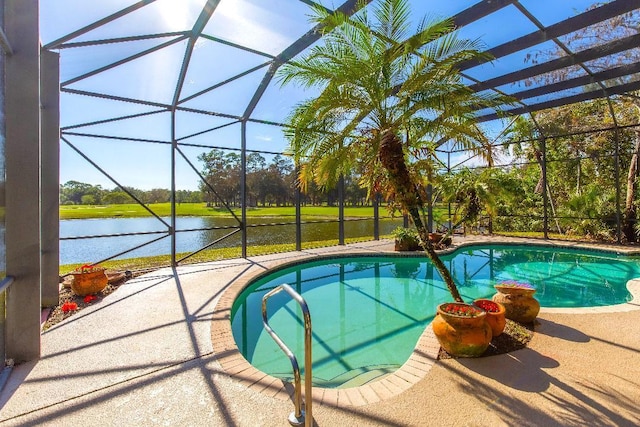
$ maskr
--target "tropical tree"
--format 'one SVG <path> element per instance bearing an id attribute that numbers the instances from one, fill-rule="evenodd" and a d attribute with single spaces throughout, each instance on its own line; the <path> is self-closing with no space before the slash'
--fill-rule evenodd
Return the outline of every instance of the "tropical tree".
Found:
<path id="1" fill-rule="evenodd" d="M 203 183 L 200 184 L 200 190 L 206 194 L 206 200 L 208 205 L 212 205 L 215 201 L 222 202 L 228 205 L 232 205 L 237 198 L 239 191 L 240 156 L 236 153 L 232 152 L 225 153 L 222 149 L 213 149 L 209 152 L 200 154 L 197 159 L 204 163 L 202 173 L 206 179 L 208 184 L 215 190 L 215 194 L 212 193 L 207 185 Z"/>
<path id="2" fill-rule="evenodd" d="M 537 170 L 537 182 L 535 193 L 541 197 L 545 190 L 558 233 L 581 234 L 604 239 L 614 239 L 616 230 L 616 189 L 620 184 L 616 179 L 616 165 L 628 169 L 627 205 L 622 230 L 629 242 L 634 238 L 633 223 L 627 221 L 635 221 L 636 173 L 637 154 L 638 142 L 631 128 L 622 128 L 615 132 L 597 132 L 592 130 L 615 125 L 607 100 L 599 99 L 537 112 L 534 121 L 520 116 L 507 135 L 515 142 L 510 145 L 514 161 L 522 166 L 517 166 L 520 176 L 531 178 L 532 172 Z M 633 123 L 637 121 L 633 105 L 625 100 L 612 100 L 611 105 L 615 108 L 619 124 Z M 560 135 L 546 138 L 544 148 L 545 152 L 547 181 L 546 190 L 543 189 L 542 168 L 540 134 L 549 136 Z M 523 207 L 527 204 L 523 202 L 518 205 Z"/>
<path id="3" fill-rule="evenodd" d="M 455 204 L 454 217 L 458 218 L 449 233 L 460 225 L 477 221 L 484 210 L 491 219 L 496 213 L 496 202 L 495 195 L 499 192 L 499 187 L 491 185 L 492 181 L 494 169 L 478 170 L 480 169 L 472 170 L 468 168 L 463 168 L 457 172 L 447 175 L 443 181 L 441 186 L 442 198 L 445 203 Z"/>
<path id="4" fill-rule="evenodd" d="M 420 236 L 422 246 L 442 277 L 455 301 L 463 301 L 450 274 L 428 239 L 428 232 L 421 217 L 424 183 L 419 162 L 441 141 L 454 140 L 458 146 L 488 154 L 486 140 L 475 125 L 473 112 L 481 108 L 499 105 L 503 101 L 489 95 L 471 92 L 463 83 L 456 65 L 462 62 L 482 58 L 480 42 L 459 39 L 451 21 L 421 21 L 415 32 L 411 32 L 409 1 L 403 0 L 379 0 L 368 10 L 362 2 L 362 11 L 351 17 L 339 12 L 328 12 L 323 8 L 316 8 L 312 20 L 323 29 L 323 43 L 313 47 L 306 56 L 283 65 L 278 72 L 282 84 L 297 83 L 304 87 L 319 89 L 319 95 L 296 106 L 288 120 L 287 136 L 292 154 L 299 169 L 299 184 L 304 188 L 311 182 L 330 188 L 359 164 L 365 172 L 360 183 L 369 190 L 369 196 L 379 192 L 394 200 L 409 214 Z"/>
<path id="5" fill-rule="evenodd" d="M 60 185 L 60 202 L 63 204 L 88 204 L 88 199 L 83 200 L 84 195 L 88 195 L 92 196 L 92 203 L 100 203 L 104 191 L 100 185 L 95 186 L 93 185 L 72 180 Z"/>
<path id="6" fill-rule="evenodd" d="M 103 199 L 104 203 L 109 204 L 120 204 L 131 203 L 133 200 L 126 192 L 118 190 L 113 190 L 105 195 Z"/>
<path id="7" fill-rule="evenodd" d="M 637 35 L 640 31 L 640 9 L 635 9 L 631 11 L 597 23 L 571 33 L 563 38 L 563 45 L 576 52 L 596 47 L 619 40 Z M 638 159 L 640 151 L 640 128 L 636 126 L 633 130 L 634 136 L 634 143 L 627 162 L 627 184 L 623 217 L 622 231 L 628 242 L 637 242 L 637 236 L 634 230 L 636 226 L 638 213 L 638 188 L 639 180 Z M 591 72 L 595 73 L 607 70 L 619 70 L 636 62 L 640 51 L 640 47 L 636 47 L 612 55 L 607 55 L 589 62 L 588 66 Z M 620 106 L 615 113 L 619 122 L 625 122 L 625 116 L 633 115 L 632 122 L 637 124 L 640 117 L 640 93 L 638 91 L 620 95 L 617 100 L 613 99 L 613 107 Z M 551 84 L 579 76 L 585 71 L 580 67 L 574 66 L 564 68 L 537 76 L 524 84 L 528 86 L 534 83 Z M 550 59 L 566 56 L 565 48 L 558 45 L 552 45 L 549 49 L 539 51 L 527 59 L 535 63 L 543 62 Z M 629 74 L 611 80 L 616 83 L 627 83 L 636 79 L 636 74 Z M 612 111 L 607 104 L 602 104 L 602 113 L 594 113 L 592 117 L 609 115 Z M 603 2 L 596 2 L 585 10 L 594 10 L 601 6 Z M 590 86 L 599 88 L 595 82 Z"/>

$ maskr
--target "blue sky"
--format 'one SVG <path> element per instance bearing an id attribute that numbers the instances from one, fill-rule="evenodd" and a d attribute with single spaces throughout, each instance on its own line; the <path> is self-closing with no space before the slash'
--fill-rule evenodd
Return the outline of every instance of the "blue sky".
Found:
<path id="1" fill-rule="evenodd" d="M 181 104 L 185 107 L 241 115 L 266 71 L 270 55 L 277 55 L 312 27 L 307 18 L 309 7 L 299 0 L 221 0 L 220 5 L 203 32 L 216 38 L 251 48 L 254 52 L 244 51 L 203 38 L 196 44 L 180 99 L 188 97 L 255 67 L 255 71 Z M 61 81 L 65 82 L 163 43 L 170 43 L 167 47 L 64 86 L 73 89 L 91 91 L 170 104 L 187 42 L 172 36 L 155 39 L 61 49 Z M 123 185 L 144 189 L 170 187 L 170 146 L 158 143 L 171 141 L 171 115 L 166 111 L 144 117 L 66 130 L 72 132 L 141 140 L 137 141 L 75 135 L 65 137 Z M 158 0 L 140 9 L 69 41 L 78 42 L 187 30 L 191 27 L 206 0 Z M 44 45 L 133 4 L 136 0 L 41 0 L 41 38 Z M 65 127 L 117 117 L 159 111 L 156 107 L 62 93 L 61 98 L 61 125 Z M 239 148 L 240 144 L 240 126 L 231 119 L 184 112 L 178 112 L 176 134 L 179 139 L 209 129 L 224 126 L 218 130 L 182 140 L 190 144 Z M 511 5 L 496 13 L 464 27 L 460 36 L 481 39 L 489 48 L 538 29 Z M 282 122 L 296 101 L 313 94 L 290 86 L 282 89 L 274 79 L 251 116 L 255 119 Z M 112 188 L 114 184 L 62 142 L 60 182 L 75 180 Z M 521 0 L 521 4 L 532 11 L 544 25 L 550 25 L 583 10 L 594 2 L 581 0 Z M 286 146 L 280 127 L 249 123 L 247 130 L 247 149 L 282 151 Z M 413 0 L 414 16 L 440 17 L 454 14 L 478 2 L 473 0 L 439 1 Z M 468 70 L 469 76 L 483 80 L 525 67 L 525 52 L 519 52 L 492 63 Z M 199 177 L 179 158 L 176 181 L 177 189 L 197 189 Z M 198 147 L 183 147 L 184 154 L 195 164 L 197 155 L 209 149 Z M 485 127 L 494 136 L 502 129 L 500 123 Z M 333 7 L 332 1 L 321 1 L 324 6 Z"/>

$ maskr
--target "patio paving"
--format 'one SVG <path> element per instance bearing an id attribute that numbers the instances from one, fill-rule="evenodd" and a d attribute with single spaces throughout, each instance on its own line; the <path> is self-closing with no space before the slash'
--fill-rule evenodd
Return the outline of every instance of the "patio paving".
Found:
<path id="1" fill-rule="evenodd" d="M 285 426 L 293 406 L 290 400 L 274 397 L 268 388 L 249 387 L 219 362 L 225 358 L 212 343 L 211 330 L 214 308 L 227 288 L 242 278 L 286 260 L 330 253 L 386 252 L 392 249 L 389 240 L 243 259 L 235 259 L 159 270 L 129 281 L 98 304 L 85 309 L 42 334 L 42 356 L 39 361 L 15 366 L 0 396 L 0 425 L 82 426 Z M 637 297 L 630 303 L 599 310 L 542 310 L 535 335 L 528 348 L 508 354 L 478 359 L 453 359 L 434 362 L 410 381 L 372 389 L 374 396 L 358 395 L 364 398 L 315 395 L 313 414 L 317 426 L 410 426 L 559 425 L 640 426 L 640 308 L 637 283 L 633 284 Z M 456 237 L 456 243 L 472 240 Z"/>

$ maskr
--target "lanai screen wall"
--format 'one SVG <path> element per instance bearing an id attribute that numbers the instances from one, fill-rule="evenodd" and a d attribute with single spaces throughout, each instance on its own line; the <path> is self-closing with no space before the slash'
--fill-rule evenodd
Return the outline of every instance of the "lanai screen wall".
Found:
<path id="1" fill-rule="evenodd" d="M 235 225 L 212 231 L 212 239 L 202 247 L 215 247 L 220 239 L 234 242 L 239 256 L 251 255 L 247 237 L 257 229 L 247 220 L 247 157 L 255 152 L 271 159 L 286 148 L 281 126 L 294 103 L 314 92 L 281 87 L 275 77 L 279 65 L 323 41 L 306 18 L 312 1 L 282 0 L 267 2 L 244 0 L 137 1 L 123 0 L 97 5 L 71 0 L 56 0 L 41 4 L 41 24 L 44 49 L 61 52 L 61 165 L 63 178 L 121 187 L 124 191 L 149 184 L 146 177 L 155 176 L 154 184 L 178 193 L 187 183 L 202 182 L 199 154 L 215 149 L 238 154 L 241 163 L 240 210 L 235 215 Z M 496 90 L 518 99 L 509 117 L 501 119 L 489 111 L 478 111 L 479 122 L 486 126 L 498 152 L 507 140 L 524 142 L 508 144 L 512 148 L 493 164 L 505 173 L 521 167 L 521 210 L 498 205 L 491 226 L 493 232 L 512 231 L 581 235 L 590 234 L 619 242 L 626 176 L 634 145 L 632 127 L 638 116 L 619 112 L 590 127 L 604 131 L 565 136 L 582 130 L 579 124 L 567 129 L 546 129 L 542 122 L 529 135 L 501 134 L 515 116 L 534 117 L 547 108 L 603 97 L 611 101 L 611 110 L 622 109 L 619 96 L 639 89 L 637 56 L 638 34 L 622 33 L 592 46 L 571 46 L 571 37 L 580 31 L 638 12 L 636 1 L 611 1 L 597 7 L 595 2 L 567 1 L 562 3 L 534 0 L 510 1 L 429 2 L 413 1 L 412 6 L 419 17 L 431 7 L 434 15 L 452 17 L 463 37 L 482 37 L 495 62 L 462 64 L 463 78 L 475 91 Z M 174 196 L 171 217 L 160 217 L 149 204 L 145 206 L 157 221 L 158 229 L 133 231 L 146 244 L 168 244 L 174 263 L 183 258 L 177 254 L 180 236 L 193 231 L 179 229 L 176 219 L 181 209 Z M 315 226 L 301 222 L 302 206 L 288 223 L 266 225 L 287 230 L 285 241 L 299 249 L 314 244 L 305 239 L 305 230 Z M 465 166 L 480 167 L 469 155 L 455 150 L 453 142 L 444 142 L 438 154 L 444 169 L 454 172 Z M 335 219 L 335 241 L 343 244 L 351 229 L 340 212 Z M 335 4 L 323 0 L 315 4 L 357 14 L 357 2 L 351 0 Z M 567 69 L 566 78 L 551 85 L 535 77 Z M 532 55 L 556 47 L 564 52 L 563 57 L 531 59 Z M 595 67 L 592 61 L 614 57 L 618 60 L 609 68 Z M 112 256 L 130 256 L 132 247 L 117 247 Z M 436 227 L 456 220 L 447 216 L 436 216 Z M 597 177 L 598 192 L 592 192 L 590 177 Z M 587 207 L 588 196 L 596 199 L 597 209 Z M 523 154 L 515 157 L 513 150 L 519 144 Z M 77 168 L 78 164 L 91 164 L 94 169 Z M 566 172 L 579 168 L 585 172 L 571 175 Z M 482 230 L 489 228 L 487 220 L 479 222 Z M 210 187 L 206 190 L 214 195 L 219 189 Z M 365 238 L 378 238 L 378 230 Z M 60 236 L 64 239 L 91 236 Z"/>

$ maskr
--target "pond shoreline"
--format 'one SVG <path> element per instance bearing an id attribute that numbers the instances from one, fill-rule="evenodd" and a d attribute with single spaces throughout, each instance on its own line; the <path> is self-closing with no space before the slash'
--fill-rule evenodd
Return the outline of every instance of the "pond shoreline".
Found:
<path id="1" fill-rule="evenodd" d="M 171 216 L 171 203 L 155 203 L 146 205 L 148 210 L 140 204 L 98 205 L 61 205 L 59 211 L 61 220 L 72 219 L 153 217 L 149 210 L 160 216 Z M 223 207 L 209 207 L 204 203 L 183 203 L 176 205 L 176 215 L 180 217 L 189 216 L 233 217 L 234 214 L 240 218 L 241 208 L 232 208 L 233 214 L 227 209 Z M 270 207 L 248 207 L 246 212 L 248 217 L 295 217 L 295 206 L 274 206 Z M 338 218 L 339 212 L 338 206 L 301 206 L 302 217 L 317 217 Z M 344 206 L 345 216 L 357 218 L 374 216 L 374 206 Z M 381 216 L 389 216 L 388 211 L 382 205 L 380 211 Z"/>
<path id="2" fill-rule="evenodd" d="M 171 240 L 167 224 L 171 224 L 170 217 L 152 217 L 64 219 L 60 221 L 60 247 L 59 264 L 64 266 L 91 263 L 96 263 L 132 248 L 138 248 L 117 257 L 118 261 L 130 258 L 147 258 L 167 256 L 171 253 Z M 185 255 L 198 251 L 212 242 L 219 241 L 213 249 L 207 249 L 208 254 L 216 256 L 208 260 L 240 256 L 242 237 L 237 231 L 238 225 L 237 219 L 219 216 L 182 216 L 177 218 L 176 227 L 176 252 Z M 266 250 L 271 246 L 280 250 L 295 250 L 296 234 L 295 222 L 288 217 L 254 217 L 248 217 L 247 244 L 249 249 L 263 248 L 260 253 L 275 252 Z M 317 242 L 328 242 L 336 245 L 339 235 L 339 224 L 337 219 L 304 222 L 301 226 L 303 246 L 318 246 Z M 345 239 L 350 241 L 359 240 L 372 240 L 374 236 L 374 219 L 362 217 L 345 222 Z M 393 229 L 402 224 L 402 218 L 380 218 L 379 231 L 381 236 L 389 235 Z M 209 252 L 217 249 L 219 253 Z M 199 258 L 203 262 L 208 259 Z"/>

